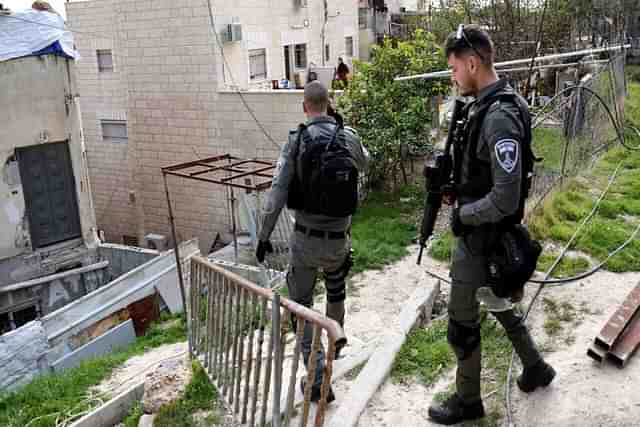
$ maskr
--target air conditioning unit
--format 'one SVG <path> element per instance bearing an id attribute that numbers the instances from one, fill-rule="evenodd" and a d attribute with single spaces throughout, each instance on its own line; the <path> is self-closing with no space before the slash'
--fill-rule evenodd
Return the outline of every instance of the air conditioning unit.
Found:
<path id="1" fill-rule="evenodd" d="M 150 233 L 145 236 L 144 239 L 145 246 L 149 249 L 160 251 L 164 251 L 168 250 L 168 240 L 166 236 L 158 234 Z"/>
<path id="2" fill-rule="evenodd" d="M 239 23 L 232 23 L 230 24 L 226 24 L 223 28 L 222 37 L 225 42 L 237 42 L 242 40 L 242 25 Z"/>
<path id="3" fill-rule="evenodd" d="M 294 0 L 294 5 L 297 7 L 302 8 L 306 8 L 308 5 L 308 0 Z"/>

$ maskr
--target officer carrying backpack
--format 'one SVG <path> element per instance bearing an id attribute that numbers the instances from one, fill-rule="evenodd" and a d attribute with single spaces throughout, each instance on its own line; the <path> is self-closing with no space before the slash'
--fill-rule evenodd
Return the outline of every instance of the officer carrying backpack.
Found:
<path id="1" fill-rule="evenodd" d="M 298 135 L 295 149 L 296 169 L 289 193 L 287 205 L 289 209 L 299 210 L 312 214 L 318 214 L 331 217 L 345 217 L 355 214 L 358 202 L 358 177 L 359 173 L 351 151 L 347 148 L 345 135 L 343 126 L 338 123 L 331 139 L 327 141 L 324 137 L 312 138 L 305 124 L 301 124 L 298 129 Z M 299 158 L 301 140 L 305 145 L 305 150 Z"/>

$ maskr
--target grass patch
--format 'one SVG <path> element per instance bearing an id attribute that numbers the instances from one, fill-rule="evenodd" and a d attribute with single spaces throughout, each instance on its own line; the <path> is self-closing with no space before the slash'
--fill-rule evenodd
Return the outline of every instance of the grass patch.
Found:
<path id="1" fill-rule="evenodd" d="M 429 255 L 433 258 L 437 260 L 446 262 L 450 261 L 454 243 L 455 243 L 455 238 L 451 232 L 452 231 L 447 231 L 434 240 L 429 250 Z"/>
<path id="2" fill-rule="evenodd" d="M 562 129 L 558 127 L 548 128 L 539 126 L 532 131 L 532 148 L 536 156 L 543 159 L 541 163 L 536 164 L 536 168 L 540 168 L 555 172 L 560 172 L 562 165 L 562 157 L 566 140 L 564 137 Z"/>
<path id="3" fill-rule="evenodd" d="M 124 427 L 138 427 L 139 421 L 143 414 L 143 407 L 141 403 L 138 403 L 132 408 L 127 416 L 123 421 Z"/>
<path id="4" fill-rule="evenodd" d="M 154 427 L 195 427 L 202 425 L 194 415 L 199 411 L 206 411 L 211 410 L 218 398 L 218 393 L 215 387 L 211 383 L 206 373 L 200 364 L 194 361 L 192 364 L 192 369 L 193 375 L 191 381 L 187 386 L 183 395 L 176 401 L 161 407 L 159 412 L 154 422 Z M 213 413 L 205 418 L 205 425 L 218 425 L 220 422 L 220 417 Z"/>
<path id="5" fill-rule="evenodd" d="M 550 336 L 556 336 L 563 328 L 563 324 L 573 322 L 577 316 L 577 312 L 574 306 L 570 303 L 566 301 L 560 304 L 559 304 L 554 300 L 546 296 L 543 300 L 543 307 L 545 315 L 545 321 L 543 325 L 545 332 Z"/>
<path id="6" fill-rule="evenodd" d="M 573 257 L 565 256 L 555 268 L 550 277 L 561 278 L 571 277 L 588 270 L 590 266 L 590 263 L 588 259 L 582 256 Z M 550 253 L 545 251 L 539 258 L 537 266 L 537 270 L 546 273 L 558 257 L 559 253 L 554 252 Z"/>
<path id="7" fill-rule="evenodd" d="M 427 329 L 417 328 L 409 334 L 394 363 L 391 374 L 393 381 L 404 382 L 415 377 L 425 385 L 432 385 L 441 374 L 455 363 L 455 356 L 447 341 L 447 320 L 437 320 L 432 322 Z"/>
<path id="8" fill-rule="evenodd" d="M 186 340 L 185 327 L 182 318 L 178 323 L 171 319 L 172 325 L 167 328 L 163 328 L 161 323 L 157 323 L 151 326 L 145 336 L 137 339 L 135 343 L 126 348 L 101 357 L 84 361 L 79 367 L 65 371 L 61 374 L 50 374 L 39 377 L 16 392 L 0 394 L 0 425 L 6 427 L 23 427 L 30 423 L 28 427 L 55 427 L 57 417 L 64 419 L 96 406 L 97 402 L 91 402 L 87 400 L 89 389 L 98 384 L 110 375 L 113 370 L 131 357 L 141 354 L 150 349 L 166 344 L 174 343 Z"/>
<path id="9" fill-rule="evenodd" d="M 384 192 L 377 192 L 371 193 L 363 205 L 354 216 L 352 228 L 354 255 L 354 261 L 353 272 L 360 272 L 370 269 L 378 269 L 402 258 L 408 254 L 407 246 L 411 243 L 417 232 L 417 220 L 424 202 L 424 191 L 417 186 L 409 185 L 394 193 Z"/>

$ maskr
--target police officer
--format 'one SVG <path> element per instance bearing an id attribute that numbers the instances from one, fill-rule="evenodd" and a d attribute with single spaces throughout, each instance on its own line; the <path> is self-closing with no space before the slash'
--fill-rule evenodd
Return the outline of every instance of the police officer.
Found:
<path id="1" fill-rule="evenodd" d="M 351 266 L 351 245 L 350 236 L 351 216 L 335 217 L 307 212 L 303 208 L 295 211 L 295 230 L 290 239 L 290 259 L 287 281 L 289 295 L 294 301 L 307 307 L 312 307 L 315 283 L 319 270 L 323 270 L 327 295 L 326 315 L 343 326 L 345 313 L 344 302 L 346 294 L 345 280 Z M 325 144 L 331 141 L 336 132 L 343 132 L 345 137 L 335 138 L 341 144 L 345 144 L 358 170 L 364 171 L 368 163 L 369 155 L 352 128 L 338 128 L 338 121 L 342 119 L 332 111 L 332 116 L 328 116 L 329 94 L 327 89 L 320 81 L 316 80 L 305 84 L 303 107 L 307 119 L 306 126 L 290 131 L 288 140 L 280 155 L 271 189 L 265 206 L 256 254 L 258 261 L 263 262 L 266 253 L 273 251 L 269 239 L 282 209 L 288 201 L 295 180 L 302 182 L 311 171 L 303 170 L 301 160 L 311 144 Z M 320 389 L 324 364 L 324 353 L 321 349 L 318 354 L 315 379 L 310 399 L 317 402 L 320 398 Z M 306 366 L 311 352 L 312 326 L 306 322 L 302 344 L 303 359 Z M 331 389 L 328 396 L 329 402 L 335 399 Z M 307 138 L 303 138 L 302 132 L 308 132 Z M 331 200 L 332 204 L 342 200 Z"/>
<path id="2" fill-rule="evenodd" d="M 508 301 L 497 298 L 486 285 L 487 258 L 489 247 L 501 225 L 518 223 L 522 220 L 524 187 L 523 166 L 531 152 L 530 118 L 526 103 L 504 80 L 499 80 L 493 65 L 493 44 L 488 34 L 478 26 L 462 26 L 448 37 L 445 50 L 453 80 L 462 96 L 472 96 L 476 99 L 466 106 L 467 121 L 462 145 L 457 147 L 454 171 L 457 182 L 448 197 L 457 203 L 452 212 L 451 227 L 457 241 L 452 258 L 451 276 L 452 282 L 449 304 L 448 340 L 457 357 L 456 392 L 441 404 L 435 403 L 429 408 L 429 416 L 435 422 L 448 425 L 483 417 L 485 413 L 481 397 L 480 379 L 481 371 L 481 352 L 479 312 L 479 298 L 487 297 L 489 310 L 503 326 L 524 367 L 516 383 L 523 392 L 530 392 L 541 386 L 548 386 L 556 373 L 542 358 L 521 318 Z"/>

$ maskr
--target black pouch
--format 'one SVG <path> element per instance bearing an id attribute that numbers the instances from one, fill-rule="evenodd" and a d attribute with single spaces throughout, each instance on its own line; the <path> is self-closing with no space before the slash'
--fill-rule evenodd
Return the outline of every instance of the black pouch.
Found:
<path id="1" fill-rule="evenodd" d="M 532 276 L 535 271 L 538 259 L 542 250 L 540 243 L 532 239 L 526 227 L 520 224 L 506 226 L 501 228 L 488 256 L 487 271 L 487 280 L 496 296 L 502 298 L 506 298 L 522 291 L 525 284 Z"/>

